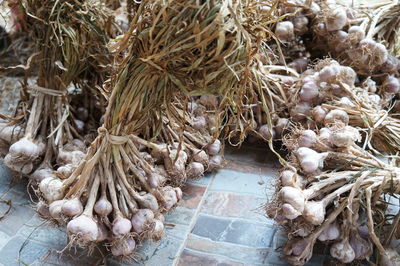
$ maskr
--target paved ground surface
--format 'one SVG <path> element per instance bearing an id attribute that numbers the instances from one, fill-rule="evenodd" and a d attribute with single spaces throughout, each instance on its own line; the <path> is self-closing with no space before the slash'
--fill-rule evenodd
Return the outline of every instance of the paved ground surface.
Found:
<path id="1" fill-rule="evenodd" d="M 184 188 L 184 199 L 174 211 L 166 217 L 166 237 L 160 242 L 146 242 L 139 249 L 134 261 L 119 261 L 108 257 L 106 251 L 95 248 L 89 257 L 86 250 L 65 249 L 67 242 L 65 233 L 59 228 L 51 226 L 37 216 L 31 206 L 30 197 L 26 190 L 26 182 L 13 182 L 4 166 L 0 166 L 0 196 L 2 200 L 0 204 L 0 216 L 10 208 L 8 215 L 0 220 L 0 264 L 7 265 L 158 265 L 260 265 L 287 265 L 280 256 L 279 248 L 285 239 L 271 220 L 264 217 L 262 205 L 273 192 L 273 180 L 276 174 L 278 164 L 272 155 L 263 147 L 250 146 L 240 150 L 228 148 L 226 155 L 228 164 L 226 168 L 194 182 L 189 182 Z M 323 265 L 323 256 L 316 254 L 309 265 Z"/>

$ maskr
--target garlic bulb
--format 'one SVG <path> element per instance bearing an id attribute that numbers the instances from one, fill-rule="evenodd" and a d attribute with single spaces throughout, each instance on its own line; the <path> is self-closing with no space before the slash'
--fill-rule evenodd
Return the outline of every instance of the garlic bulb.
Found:
<path id="1" fill-rule="evenodd" d="M 282 22 L 278 22 L 275 29 L 275 34 L 277 38 L 283 41 L 289 41 L 293 39 L 294 37 L 294 26 L 292 22 L 288 21 L 280 21 Z"/>
<path id="2" fill-rule="evenodd" d="M 335 243 L 331 246 L 330 251 L 331 256 L 335 258 L 344 263 L 348 263 L 352 262 L 355 258 L 355 253 L 353 249 L 349 243 L 347 238 L 346 236 L 343 240 Z"/>

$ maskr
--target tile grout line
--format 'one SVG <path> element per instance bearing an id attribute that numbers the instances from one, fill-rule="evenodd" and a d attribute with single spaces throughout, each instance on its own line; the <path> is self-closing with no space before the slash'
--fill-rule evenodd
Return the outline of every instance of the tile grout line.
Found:
<path id="1" fill-rule="evenodd" d="M 178 264 L 180 257 L 182 253 L 185 248 L 188 238 L 197 221 L 202 205 L 207 195 L 210 188 L 214 181 L 217 174 L 217 173 L 218 172 L 214 173 L 211 180 L 207 186 L 206 189 L 203 194 L 202 198 L 199 203 L 197 208 L 192 219 L 191 223 L 189 224 L 187 233 L 183 240 L 183 241 L 177 253 L 176 257 L 173 262 L 172 265 L 176 266 Z"/>

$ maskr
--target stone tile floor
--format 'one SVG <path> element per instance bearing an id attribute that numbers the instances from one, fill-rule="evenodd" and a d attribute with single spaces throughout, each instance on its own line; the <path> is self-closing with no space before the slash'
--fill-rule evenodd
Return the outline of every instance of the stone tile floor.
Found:
<path id="1" fill-rule="evenodd" d="M 50 225 L 36 215 L 31 206 L 31 201 L 26 189 L 27 182 L 14 182 L 4 166 L 0 165 L 0 217 L 9 209 L 8 215 L 0 219 L 0 265 L 155 265 L 159 266 L 180 265 L 287 265 L 281 257 L 279 248 L 285 240 L 284 236 L 272 222 L 263 215 L 262 206 L 273 193 L 273 181 L 279 166 L 272 153 L 267 151 L 266 147 L 253 145 L 238 149 L 227 147 L 226 156 L 228 163 L 226 168 L 196 181 L 188 182 L 184 188 L 184 199 L 172 213 L 166 216 L 166 235 L 161 242 L 145 242 L 139 249 L 134 261 L 121 261 L 111 258 L 104 249 L 94 248 L 89 256 L 86 250 L 64 248 L 67 244 L 66 236 L 62 229 Z M 316 253 L 309 265 L 324 265 L 324 256 Z"/>

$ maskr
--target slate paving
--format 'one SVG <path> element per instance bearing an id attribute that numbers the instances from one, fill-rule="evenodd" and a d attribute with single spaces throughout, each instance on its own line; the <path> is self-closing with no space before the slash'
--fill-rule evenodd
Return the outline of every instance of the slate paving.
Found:
<path id="1" fill-rule="evenodd" d="M 280 248 L 286 239 L 271 220 L 264 216 L 262 206 L 274 191 L 273 182 L 280 165 L 264 145 L 247 145 L 239 150 L 228 146 L 226 150 L 227 167 L 217 172 L 207 175 L 201 179 L 188 182 L 183 189 L 183 200 L 172 213 L 166 215 L 166 224 L 165 237 L 159 242 L 144 242 L 139 248 L 134 260 L 122 261 L 109 256 L 106 249 L 94 247 L 89 255 L 86 249 L 66 248 L 67 242 L 64 230 L 51 225 L 37 216 L 31 207 L 32 203 L 26 189 L 27 181 L 15 182 L 5 168 L 0 165 L 0 200 L 11 200 L 12 205 L 9 214 L 0 220 L 0 265 L 104 265 L 149 265 L 153 266 L 188 265 L 204 266 L 213 265 L 287 265 L 281 257 Z M 321 254 L 316 254 L 308 265 L 322 265 L 325 257 Z M 3 201 L 0 205 L 0 216 L 8 207 Z"/>

